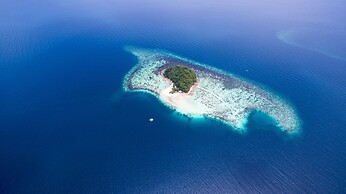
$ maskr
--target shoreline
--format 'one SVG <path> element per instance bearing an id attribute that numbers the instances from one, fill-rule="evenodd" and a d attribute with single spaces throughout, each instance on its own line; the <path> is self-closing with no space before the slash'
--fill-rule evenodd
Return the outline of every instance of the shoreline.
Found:
<path id="1" fill-rule="evenodd" d="M 197 82 L 193 85 L 192 85 L 187 93 L 181 92 L 176 92 L 172 93 L 173 88 L 174 84 L 173 83 L 170 79 L 166 78 L 165 78 L 163 74 L 164 70 L 162 70 L 159 76 L 160 76 L 164 79 L 170 83 L 170 86 L 166 88 L 161 91 L 160 92 L 158 96 L 160 100 L 166 103 L 175 109 L 182 111 L 182 113 L 187 115 L 194 114 L 202 114 L 203 110 L 193 105 L 193 101 L 191 100 L 193 92 L 195 91 L 198 84 L 198 79 Z"/>

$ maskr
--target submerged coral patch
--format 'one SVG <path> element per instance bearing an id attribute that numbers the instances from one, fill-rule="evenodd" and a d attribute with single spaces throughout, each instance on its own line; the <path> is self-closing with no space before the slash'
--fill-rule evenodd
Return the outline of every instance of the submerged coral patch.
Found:
<path id="1" fill-rule="evenodd" d="M 125 49 L 130 52 L 138 58 L 138 62 L 125 77 L 123 85 L 125 91 L 146 91 L 158 97 L 166 105 L 185 115 L 192 116 L 205 116 L 215 118 L 220 120 L 231 126 L 236 130 L 240 132 L 246 131 L 246 123 L 251 112 L 256 111 L 260 111 L 270 116 L 276 123 L 279 128 L 290 133 L 296 132 L 300 129 L 299 119 L 294 109 L 284 100 L 270 91 L 237 76 L 222 71 L 215 68 L 186 59 L 167 52 L 131 47 Z M 188 93 L 171 93 L 173 84 L 161 74 L 164 70 L 175 65 L 183 65 L 193 69 L 196 73 L 197 77 L 197 83 L 192 87 Z"/>

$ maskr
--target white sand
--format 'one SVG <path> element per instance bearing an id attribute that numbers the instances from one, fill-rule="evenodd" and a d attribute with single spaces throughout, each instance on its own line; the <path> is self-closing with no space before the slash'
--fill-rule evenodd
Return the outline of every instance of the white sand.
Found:
<path id="1" fill-rule="evenodd" d="M 193 100 L 192 96 L 193 90 L 194 90 L 196 86 L 193 86 L 188 93 L 181 93 L 179 92 L 171 93 L 173 86 L 173 82 L 169 87 L 161 91 L 160 96 L 161 99 L 168 104 L 174 108 L 185 114 L 191 115 L 201 115 L 206 112 L 205 111 L 205 107 L 201 104 Z"/>

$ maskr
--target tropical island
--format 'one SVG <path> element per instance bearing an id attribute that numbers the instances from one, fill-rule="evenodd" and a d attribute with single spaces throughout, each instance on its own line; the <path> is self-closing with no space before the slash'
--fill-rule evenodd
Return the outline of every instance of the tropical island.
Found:
<path id="1" fill-rule="evenodd" d="M 173 88 L 171 92 L 172 93 L 177 92 L 181 92 L 188 93 L 190 89 L 197 81 L 197 76 L 193 69 L 187 67 L 185 66 L 178 65 L 165 69 L 163 75 L 167 78 L 173 82 Z"/>
<path id="2" fill-rule="evenodd" d="M 138 61 L 136 65 L 126 74 L 123 84 L 124 90 L 130 92 L 144 92 L 152 94 L 160 99 L 163 104 L 182 114 L 192 117 L 204 117 L 217 119 L 230 126 L 235 130 L 239 132 L 245 132 L 247 129 L 247 123 L 250 115 L 257 112 L 264 114 L 270 117 L 273 124 L 283 131 L 290 133 L 298 132 L 300 128 L 300 120 L 294 108 L 289 102 L 268 89 L 264 87 L 245 79 L 209 66 L 178 56 L 168 52 L 130 47 L 125 49 L 137 57 Z"/>

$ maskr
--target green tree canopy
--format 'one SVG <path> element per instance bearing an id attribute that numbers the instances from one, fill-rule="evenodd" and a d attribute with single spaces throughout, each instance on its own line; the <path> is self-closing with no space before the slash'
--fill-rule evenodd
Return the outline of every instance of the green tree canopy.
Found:
<path id="1" fill-rule="evenodd" d="M 177 65 L 166 69 L 164 72 L 164 77 L 168 78 L 169 79 L 174 83 L 172 92 L 182 91 L 182 92 L 186 93 L 190 90 L 191 86 L 195 84 L 197 80 L 197 78 L 196 74 L 193 69 L 187 67 L 185 66 Z"/>

